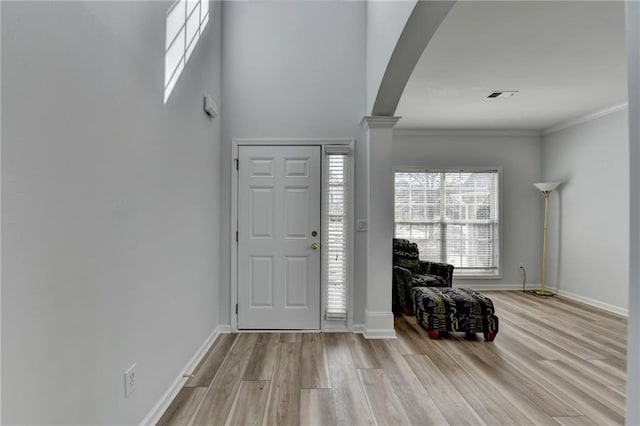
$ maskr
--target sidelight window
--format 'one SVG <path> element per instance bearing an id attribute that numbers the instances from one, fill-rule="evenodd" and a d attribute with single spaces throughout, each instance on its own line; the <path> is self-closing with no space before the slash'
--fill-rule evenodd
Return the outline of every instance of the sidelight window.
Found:
<path id="1" fill-rule="evenodd" d="M 326 315 L 326 319 L 344 319 L 347 315 L 347 293 L 349 278 L 348 240 L 349 196 L 349 148 L 345 146 L 326 146 L 325 151 L 324 214 L 325 226 L 323 246 L 324 261 L 323 272 Z"/>

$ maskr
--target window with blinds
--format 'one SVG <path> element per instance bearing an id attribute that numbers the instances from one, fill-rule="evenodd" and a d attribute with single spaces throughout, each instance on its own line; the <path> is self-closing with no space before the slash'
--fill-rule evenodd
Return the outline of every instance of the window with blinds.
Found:
<path id="1" fill-rule="evenodd" d="M 209 0 L 176 0 L 168 10 L 166 18 L 165 59 L 165 78 L 164 101 L 166 103 L 177 81 L 209 21 Z"/>
<path id="2" fill-rule="evenodd" d="M 395 173 L 395 237 L 408 239 L 418 244 L 421 260 L 426 260 L 450 263 L 455 266 L 455 275 L 485 275 L 490 276 L 499 274 L 499 173 L 496 169 L 486 171 L 425 171 L 419 172 L 399 171 Z"/>
<path id="3" fill-rule="evenodd" d="M 348 247 L 349 187 L 349 148 L 345 146 L 326 146 L 325 151 L 325 179 L 324 190 L 325 228 L 323 242 L 323 270 L 325 302 L 325 314 L 327 319 L 345 319 L 347 315 L 347 293 L 349 278 Z"/>

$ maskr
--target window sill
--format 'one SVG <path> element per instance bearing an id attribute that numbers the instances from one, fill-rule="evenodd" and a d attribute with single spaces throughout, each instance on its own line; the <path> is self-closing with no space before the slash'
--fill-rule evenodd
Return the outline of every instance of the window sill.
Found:
<path id="1" fill-rule="evenodd" d="M 502 279 L 502 274 L 492 275 L 457 275 L 453 274 L 453 279 L 458 281 L 475 280 L 498 280 Z"/>

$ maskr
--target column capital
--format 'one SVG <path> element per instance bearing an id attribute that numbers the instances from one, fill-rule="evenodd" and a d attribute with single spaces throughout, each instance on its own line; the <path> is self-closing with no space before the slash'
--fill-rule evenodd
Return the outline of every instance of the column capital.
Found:
<path id="1" fill-rule="evenodd" d="M 401 119 L 401 117 L 387 116 L 364 116 L 361 122 L 361 126 L 366 129 L 367 128 L 371 129 L 374 128 L 393 128 L 397 122 Z"/>

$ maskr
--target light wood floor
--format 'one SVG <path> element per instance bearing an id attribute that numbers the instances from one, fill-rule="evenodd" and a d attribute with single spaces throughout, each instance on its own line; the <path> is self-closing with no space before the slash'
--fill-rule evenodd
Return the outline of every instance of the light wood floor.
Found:
<path id="1" fill-rule="evenodd" d="M 455 334 L 432 341 L 413 318 L 396 317 L 397 340 L 365 340 L 362 336 L 348 333 L 309 333 L 239 334 L 221 335 L 158 424 L 190 424 L 343 425 L 466 424 L 605 425 L 625 423 L 626 320 L 615 315 L 561 298 L 538 299 L 520 292 L 485 292 L 493 299 L 501 328 L 494 343 L 484 342 L 481 335 L 474 339 Z"/>

